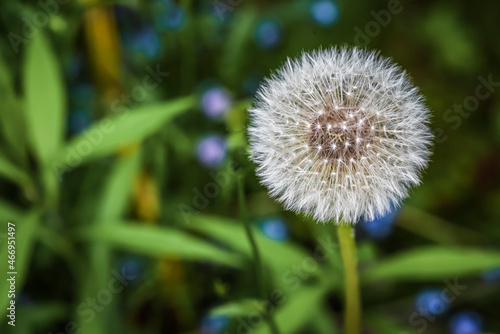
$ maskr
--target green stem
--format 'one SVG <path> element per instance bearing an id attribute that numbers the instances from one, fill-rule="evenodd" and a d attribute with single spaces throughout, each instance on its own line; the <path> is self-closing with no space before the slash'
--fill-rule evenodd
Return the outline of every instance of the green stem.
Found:
<path id="1" fill-rule="evenodd" d="M 345 334 L 359 334 L 360 330 L 361 307 L 359 281 L 357 269 L 357 262 L 356 247 L 353 228 L 349 223 L 342 222 L 342 224 L 337 226 L 339 244 L 344 268 L 344 280 L 345 302 Z"/>
<path id="2" fill-rule="evenodd" d="M 268 299 L 267 292 L 263 275 L 261 260 L 260 255 L 250 223 L 247 213 L 246 206 L 244 188 L 244 178 L 241 174 L 238 178 L 238 196 L 239 206 L 241 218 L 243 221 L 246 233 L 251 246 L 254 263 L 255 274 L 258 288 L 259 289 L 260 297 L 263 301 Z M 279 334 L 279 331 L 271 313 L 266 319 L 268 323 L 273 334 Z"/>

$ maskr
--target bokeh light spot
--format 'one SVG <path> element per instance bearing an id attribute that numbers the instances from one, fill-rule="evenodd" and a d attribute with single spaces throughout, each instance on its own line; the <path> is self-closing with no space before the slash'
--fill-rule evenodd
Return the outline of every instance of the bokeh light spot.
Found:
<path id="1" fill-rule="evenodd" d="M 469 311 L 464 311 L 455 315 L 450 321 L 449 326 L 451 334 L 479 334 L 483 332 L 482 325 L 482 319 L 477 313 Z"/>
<path id="2" fill-rule="evenodd" d="M 259 45 L 265 48 L 271 48 L 277 45 L 281 38 L 281 29 L 277 22 L 270 20 L 262 20 L 257 26 L 255 34 L 256 40 Z"/>
<path id="3" fill-rule="evenodd" d="M 201 164 L 207 167 L 212 168 L 218 167 L 222 163 L 226 157 L 227 151 L 227 147 L 226 142 L 224 138 L 218 135 L 210 135 L 200 140 L 197 146 L 197 157 Z"/>
<path id="4" fill-rule="evenodd" d="M 323 26 L 329 26 L 333 24 L 338 20 L 339 14 L 338 7 L 336 3 L 332 1 L 328 0 L 318 0 L 312 2 L 310 10 L 311 16 L 316 23 Z"/>
<path id="5" fill-rule="evenodd" d="M 435 316 L 440 315 L 445 313 L 449 310 L 450 306 L 449 302 L 450 298 L 449 293 L 445 290 L 438 289 L 434 288 L 430 288 L 424 290 L 417 294 L 415 301 L 415 308 L 418 313 L 422 315 L 431 315 Z"/>
<path id="6" fill-rule="evenodd" d="M 265 220 L 260 223 L 261 230 L 263 234 L 267 237 L 272 240 L 279 241 L 283 241 L 288 239 L 290 234 L 288 226 L 286 221 L 280 218 L 271 218 Z"/>
<path id="7" fill-rule="evenodd" d="M 212 118 L 218 118 L 222 117 L 231 106 L 231 101 L 229 95 L 225 89 L 219 86 L 215 86 L 206 90 L 202 95 L 201 100 L 201 106 L 202 110 L 207 117 Z"/>
<path id="8" fill-rule="evenodd" d="M 69 127 L 70 133 L 75 134 L 79 133 L 86 129 L 91 123 L 91 118 L 89 114 L 88 110 L 82 109 L 78 109 L 71 113 L 69 119 Z"/>

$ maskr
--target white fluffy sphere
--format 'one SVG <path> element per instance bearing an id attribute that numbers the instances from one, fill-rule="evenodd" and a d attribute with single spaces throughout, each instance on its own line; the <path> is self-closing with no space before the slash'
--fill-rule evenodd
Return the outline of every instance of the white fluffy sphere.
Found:
<path id="1" fill-rule="evenodd" d="M 373 219 L 387 213 L 392 203 L 398 206 L 407 195 L 410 187 L 420 182 L 420 173 L 427 165 L 432 136 L 428 126 L 429 112 L 417 90 L 402 69 L 376 53 L 355 48 L 334 48 L 302 54 L 299 59 L 287 61 L 284 67 L 265 81 L 259 89 L 255 103 L 250 110 L 251 125 L 249 129 L 251 156 L 258 166 L 257 174 L 273 196 L 283 203 L 286 208 L 309 215 L 322 222 L 347 222 L 356 223 L 360 218 Z"/>

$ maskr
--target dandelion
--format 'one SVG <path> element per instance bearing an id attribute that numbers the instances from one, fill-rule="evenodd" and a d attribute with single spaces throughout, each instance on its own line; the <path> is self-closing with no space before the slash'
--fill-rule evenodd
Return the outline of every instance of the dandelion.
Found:
<path id="1" fill-rule="evenodd" d="M 428 125 L 429 113 L 418 92 L 402 69 L 376 53 L 355 48 L 334 49 L 305 53 L 297 60 L 288 60 L 285 66 L 261 85 L 254 106 L 250 109 L 251 125 L 249 129 L 252 158 L 258 166 L 257 173 L 269 190 L 286 208 L 309 215 L 322 222 L 356 222 L 360 219 L 373 220 L 388 213 L 392 203 L 399 205 L 408 194 L 410 187 L 419 183 L 420 172 L 427 165 L 431 135 Z"/>
<path id="2" fill-rule="evenodd" d="M 372 221 L 387 214 L 393 205 L 398 206 L 408 194 L 410 187 L 419 183 L 421 170 L 427 166 L 432 135 L 428 127 L 429 113 L 418 92 L 402 69 L 376 53 L 355 48 L 335 48 L 304 54 L 297 60 L 288 60 L 285 66 L 263 83 L 257 93 L 256 101 L 250 110 L 251 124 L 249 129 L 251 155 L 257 166 L 257 174 L 272 196 L 276 197 L 288 209 L 314 217 L 317 221 L 337 223 L 337 232 L 344 269 L 345 295 L 345 334 L 356 334 L 360 332 L 361 305 L 354 233 L 352 225 L 361 219 Z"/>

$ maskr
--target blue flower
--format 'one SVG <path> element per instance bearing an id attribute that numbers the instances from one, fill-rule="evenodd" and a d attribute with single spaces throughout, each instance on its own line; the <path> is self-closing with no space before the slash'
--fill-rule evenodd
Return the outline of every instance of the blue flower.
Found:
<path id="1" fill-rule="evenodd" d="M 272 240 L 279 241 L 284 241 L 288 239 L 290 234 L 289 229 L 287 223 L 284 219 L 280 218 L 270 218 L 260 222 L 260 227 L 263 234 L 267 237 Z"/>
<path id="2" fill-rule="evenodd" d="M 338 8 L 335 2 L 328 0 L 317 0 L 312 2 L 310 9 L 311 16 L 315 22 L 322 26 L 329 26 L 333 24 L 338 20 L 339 14 Z"/>
<path id="3" fill-rule="evenodd" d="M 171 30 L 177 30 L 181 28 L 184 24 L 185 20 L 185 17 L 184 12 L 181 7 L 173 5 L 171 6 L 170 6 L 168 11 L 164 18 L 159 22 L 163 23 L 160 25 Z"/>
<path id="4" fill-rule="evenodd" d="M 122 260 L 119 265 L 120 270 L 120 274 L 122 271 L 131 278 L 127 280 L 133 281 L 137 281 L 141 276 L 143 271 L 143 266 L 139 259 L 138 259 L 134 257 L 127 257 Z"/>
<path id="5" fill-rule="evenodd" d="M 204 334 L 218 334 L 222 333 L 225 328 L 228 324 L 230 319 L 226 316 L 220 315 L 208 315 L 202 318 L 201 327 L 201 333 Z"/>
<path id="6" fill-rule="evenodd" d="M 156 27 L 162 30 L 176 30 L 181 29 L 185 22 L 185 15 L 183 9 L 171 0 L 152 0 L 149 9 Z"/>
<path id="7" fill-rule="evenodd" d="M 277 45 L 281 38 L 281 29 L 277 22 L 270 20 L 262 20 L 257 26 L 256 30 L 255 35 L 256 40 L 259 45 L 265 48 L 271 48 Z"/>
<path id="8" fill-rule="evenodd" d="M 86 129 L 91 123 L 91 118 L 89 113 L 88 110 L 84 109 L 77 109 L 70 114 L 69 118 L 68 127 L 69 127 L 70 133 L 75 134 L 79 133 Z"/>
<path id="9" fill-rule="evenodd" d="M 400 211 L 393 205 L 389 213 L 382 217 L 377 218 L 372 221 L 364 221 L 360 222 L 359 226 L 368 237 L 377 240 L 382 240 L 388 237 L 392 233 L 393 229 L 394 222 Z"/>
<path id="10" fill-rule="evenodd" d="M 227 146 L 226 142 L 224 138 L 218 135 L 210 135 L 205 137 L 198 142 L 197 149 L 197 157 L 201 164 L 207 167 L 212 168 L 216 168 L 223 162 L 226 157 L 227 151 Z"/>
<path id="11" fill-rule="evenodd" d="M 160 49 L 160 38 L 156 31 L 151 27 L 146 27 L 148 28 L 143 28 L 141 32 L 137 36 L 139 42 L 141 46 L 141 51 L 145 53 L 148 57 L 155 58 L 159 55 Z"/>
<path id="12" fill-rule="evenodd" d="M 451 334 L 479 334 L 483 332 L 483 326 L 481 317 L 477 313 L 469 311 L 464 311 L 459 313 L 458 313 L 450 320 L 449 327 Z"/>
<path id="13" fill-rule="evenodd" d="M 431 289 L 426 289 L 417 294 L 415 301 L 415 308 L 418 313 L 422 315 L 430 315 L 435 316 L 443 314 L 448 311 L 450 306 L 448 301 L 450 300 L 449 293 L 445 290 L 430 288 Z"/>
<path id="14" fill-rule="evenodd" d="M 500 280 L 500 267 L 498 268 L 496 268 L 483 273 L 481 276 L 484 282 L 491 283 L 499 282 Z"/>
<path id="15" fill-rule="evenodd" d="M 161 44 L 160 37 L 153 27 L 149 26 L 144 26 L 138 30 L 129 30 L 123 33 L 123 41 L 125 46 L 128 50 L 132 52 L 141 53 L 151 58 L 155 58 L 159 56 Z"/>

